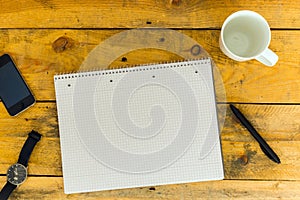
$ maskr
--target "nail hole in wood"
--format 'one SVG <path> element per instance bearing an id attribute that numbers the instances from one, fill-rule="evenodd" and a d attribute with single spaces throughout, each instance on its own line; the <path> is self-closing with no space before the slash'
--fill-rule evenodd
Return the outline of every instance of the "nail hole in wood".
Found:
<path id="1" fill-rule="evenodd" d="M 127 62 L 127 58 L 126 57 L 122 57 L 121 61 L 123 62 Z"/>

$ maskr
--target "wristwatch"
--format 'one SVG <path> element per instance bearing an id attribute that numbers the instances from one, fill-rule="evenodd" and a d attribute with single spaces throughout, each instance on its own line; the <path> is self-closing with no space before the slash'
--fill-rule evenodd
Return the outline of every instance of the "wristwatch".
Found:
<path id="1" fill-rule="evenodd" d="M 20 185 L 26 180 L 27 176 L 27 168 L 29 159 L 32 152 L 37 142 L 41 139 L 41 135 L 37 132 L 33 130 L 28 134 L 28 137 L 24 144 L 20 153 L 19 158 L 16 164 L 11 165 L 8 169 L 7 174 L 7 182 L 0 192 L 0 200 L 7 200 L 10 195 L 16 187 Z"/>

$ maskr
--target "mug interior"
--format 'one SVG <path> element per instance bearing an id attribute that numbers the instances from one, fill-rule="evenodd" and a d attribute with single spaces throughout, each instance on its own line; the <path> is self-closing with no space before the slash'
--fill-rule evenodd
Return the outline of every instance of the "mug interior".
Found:
<path id="1" fill-rule="evenodd" d="M 231 16 L 223 28 L 223 38 L 226 48 L 232 53 L 240 57 L 247 58 L 255 57 L 264 51 L 268 47 L 270 40 L 270 29 L 266 21 L 263 17 L 256 13 L 249 11 L 250 12 L 239 13 L 235 16 Z"/>

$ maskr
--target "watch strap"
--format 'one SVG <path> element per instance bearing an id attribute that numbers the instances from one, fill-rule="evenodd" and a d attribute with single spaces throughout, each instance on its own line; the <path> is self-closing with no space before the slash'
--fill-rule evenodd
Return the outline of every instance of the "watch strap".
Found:
<path id="1" fill-rule="evenodd" d="M 0 193 L 0 200 L 7 200 L 10 195 L 17 186 L 12 184 L 9 182 L 8 181 L 2 189 Z"/>
<path id="2" fill-rule="evenodd" d="M 31 154 L 37 142 L 41 139 L 41 135 L 37 132 L 33 130 L 28 134 L 28 137 L 23 146 L 19 156 L 18 162 L 26 167 L 28 166 L 28 162 Z"/>

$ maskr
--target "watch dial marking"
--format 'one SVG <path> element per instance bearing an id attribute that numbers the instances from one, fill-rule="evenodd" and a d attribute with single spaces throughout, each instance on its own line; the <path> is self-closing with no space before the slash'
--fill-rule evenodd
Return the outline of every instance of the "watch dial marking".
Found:
<path id="1" fill-rule="evenodd" d="M 9 167 L 9 168 L 7 172 L 7 181 L 11 183 L 11 184 L 18 185 L 24 182 L 27 177 L 27 171 L 26 167 L 18 163 Z"/>

